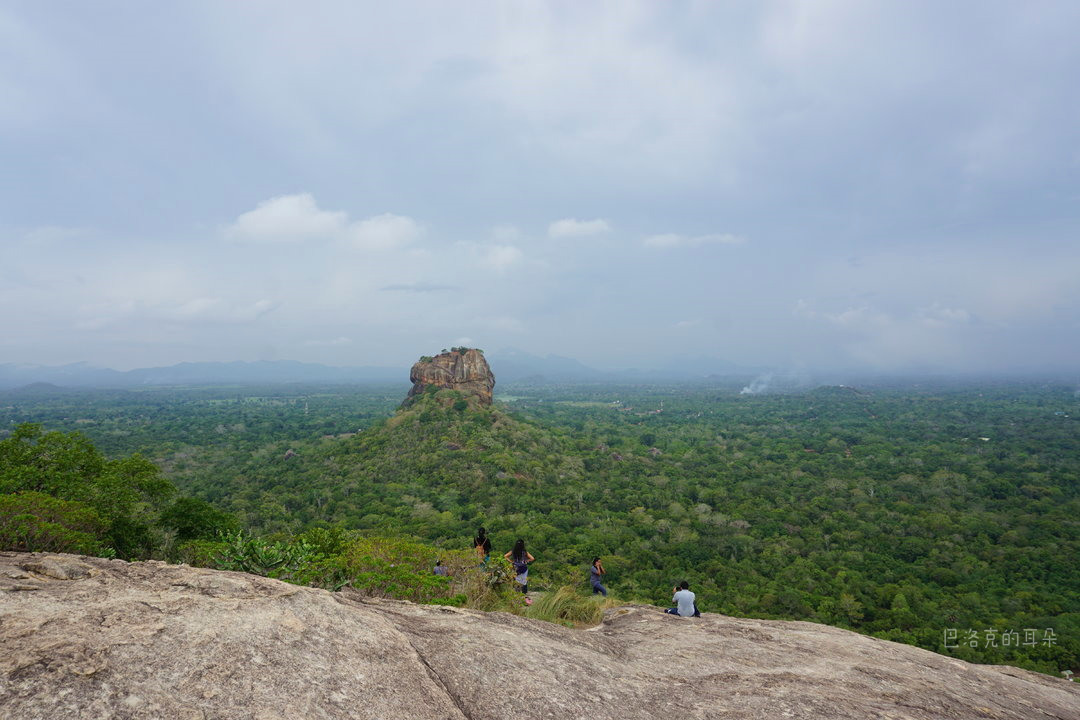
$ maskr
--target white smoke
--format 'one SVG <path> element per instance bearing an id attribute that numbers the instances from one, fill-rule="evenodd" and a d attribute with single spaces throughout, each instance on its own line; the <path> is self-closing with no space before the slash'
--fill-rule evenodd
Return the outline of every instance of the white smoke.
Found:
<path id="1" fill-rule="evenodd" d="M 773 373 L 768 373 L 759 376 L 753 380 L 750 384 L 743 388 L 740 392 L 741 395 L 753 395 L 762 394 L 768 392 L 773 380 Z"/>
<path id="2" fill-rule="evenodd" d="M 799 391 L 813 386 L 813 379 L 803 370 L 787 370 L 789 371 L 764 373 L 758 376 L 740 391 L 740 395 L 757 395 L 771 393 L 781 393 Z"/>

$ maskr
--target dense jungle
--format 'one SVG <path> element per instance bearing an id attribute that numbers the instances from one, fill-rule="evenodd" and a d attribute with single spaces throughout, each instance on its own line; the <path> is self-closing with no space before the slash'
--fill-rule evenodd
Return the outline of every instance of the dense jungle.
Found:
<path id="1" fill-rule="evenodd" d="M 476 527 L 487 527 L 498 557 L 522 537 L 536 559 L 530 572 L 534 589 L 587 588 L 586 569 L 593 556 L 602 556 L 613 599 L 668 605 L 673 584 L 686 579 L 704 612 L 822 622 L 979 662 L 1006 663 L 1055 674 L 1080 667 L 1080 398 L 1074 386 L 1054 382 L 1009 380 L 955 381 L 911 379 L 777 393 L 745 393 L 745 379 L 718 380 L 689 385 L 522 385 L 497 388 L 493 406 L 480 406 L 453 390 L 429 391 L 399 410 L 408 385 L 171 387 L 134 390 L 79 390 L 40 385 L 0 393 L 0 537 L 6 548 L 64 550 L 131 558 L 163 557 L 245 570 L 244 544 L 261 543 L 264 571 L 293 563 L 293 581 L 319 583 L 345 566 L 328 562 L 384 538 L 417 562 L 412 582 L 430 585 L 425 565 L 437 558 L 467 566 Z M 386 558 L 368 584 L 399 582 Z M 427 601 L 450 601 L 414 589 L 397 595 Z"/>

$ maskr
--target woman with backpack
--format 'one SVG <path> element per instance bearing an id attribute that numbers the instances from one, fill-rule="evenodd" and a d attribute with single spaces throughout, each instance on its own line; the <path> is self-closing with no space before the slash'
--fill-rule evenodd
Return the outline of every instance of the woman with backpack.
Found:
<path id="1" fill-rule="evenodd" d="M 491 548 L 491 542 L 487 535 L 485 527 L 480 527 L 473 541 L 474 548 L 483 565 L 486 565 L 490 558 Z"/>
<path id="2" fill-rule="evenodd" d="M 528 590 L 528 563 L 532 562 L 535 558 L 526 551 L 524 540 L 519 538 L 511 551 L 507 553 L 503 556 L 513 564 L 516 575 L 515 579 L 521 586 L 521 593 L 526 594 Z"/>

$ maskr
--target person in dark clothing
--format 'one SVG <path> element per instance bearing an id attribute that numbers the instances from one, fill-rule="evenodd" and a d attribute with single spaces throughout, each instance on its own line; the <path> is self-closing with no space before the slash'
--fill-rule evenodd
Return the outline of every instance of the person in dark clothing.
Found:
<path id="1" fill-rule="evenodd" d="M 606 587 L 602 584 L 601 579 L 606 572 L 603 567 L 599 556 L 594 557 L 590 569 L 590 581 L 594 595 L 599 593 L 606 597 L 608 593 Z"/>
<path id="2" fill-rule="evenodd" d="M 521 587 L 521 592 L 526 595 L 528 591 L 528 563 L 532 562 L 535 558 L 525 549 L 525 544 L 523 539 L 518 539 L 513 549 L 505 554 L 504 557 L 512 562 L 516 575 L 515 580 Z"/>
<path id="3" fill-rule="evenodd" d="M 490 558 L 491 548 L 491 542 L 487 535 L 484 527 L 480 527 L 473 542 L 474 547 L 477 554 L 481 559 L 482 563 L 486 565 Z"/>

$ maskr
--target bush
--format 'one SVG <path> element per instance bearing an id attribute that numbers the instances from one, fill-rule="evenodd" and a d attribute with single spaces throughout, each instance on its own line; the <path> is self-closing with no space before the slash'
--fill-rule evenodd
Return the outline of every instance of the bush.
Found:
<path id="1" fill-rule="evenodd" d="M 504 558 L 492 558 L 486 566 L 478 566 L 474 552 L 459 550 L 443 550 L 407 539 L 375 537 L 359 537 L 340 528 L 316 528 L 290 540 L 274 541 L 237 533 L 222 535 L 220 541 L 190 541 L 177 546 L 178 559 L 193 565 L 243 572 L 279 579 L 296 584 L 323 588 L 335 591 L 348 587 L 366 596 L 409 600 L 414 602 L 471 607 L 484 610 L 510 609 L 513 570 Z M 435 575 L 434 569 L 437 559 L 448 569 L 448 576 Z"/>
<path id="2" fill-rule="evenodd" d="M 179 563 L 185 563 L 194 567 L 217 568 L 216 558 L 225 551 L 226 543 L 221 541 L 203 540 L 193 540 L 180 543 L 176 546 L 172 560 Z"/>
<path id="3" fill-rule="evenodd" d="M 223 533 L 237 532 L 239 524 L 234 516 L 218 509 L 209 503 L 200 499 L 189 497 L 183 497 L 176 500 L 161 513 L 160 524 L 175 531 L 177 540 L 181 542 L 191 540 L 213 540 Z"/>
<path id="4" fill-rule="evenodd" d="M 78 433 L 44 432 L 38 424 L 25 423 L 16 427 L 11 436 L 0 441 L 0 493 L 28 492 L 75 504 L 56 508 L 90 508 L 105 526 L 104 543 L 121 557 L 132 559 L 149 556 L 153 547 L 154 508 L 174 491 L 172 484 L 162 477 L 157 467 L 139 455 L 107 461 L 86 437 Z M 89 548 L 84 537 L 71 536 L 64 541 Z M 36 530 L 27 526 L 28 533 L 44 532 L 50 538 L 57 529 L 40 527 Z"/>
<path id="5" fill-rule="evenodd" d="M 453 596 L 452 587 L 453 579 L 462 577 L 469 563 L 476 564 L 475 555 L 462 551 L 444 551 L 409 540 L 382 538 L 357 538 L 343 553 L 344 566 L 351 587 L 367 596 L 400 598 L 418 602 L 428 602 Z M 450 577 L 434 575 L 433 568 L 440 558 L 448 570 Z"/>
<path id="6" fill-rule="evenodd" d="M 562 624 L 574 627 L 596 625 L 602 621 L 604 608 L 614 606 L 615 602 L 598 595 L 584 595 L 572 586 L 562 586 L 555 590 L 547 592 L 538 597 L 532 605 L 527 607 L 522 614 L 528 617 Z"/>
<path id="7" fill-rule="evenodd" d="M 104 550 L 101 540 L 106 530 L 105 523 L 93 509 L 82 503 L 62 500 L 43 493 L 29 491 L 13 494 L 0 495 L 0 549 L 7 550 L 35 552 L 67 552 L 90 555 L 102 554 Z"/>

